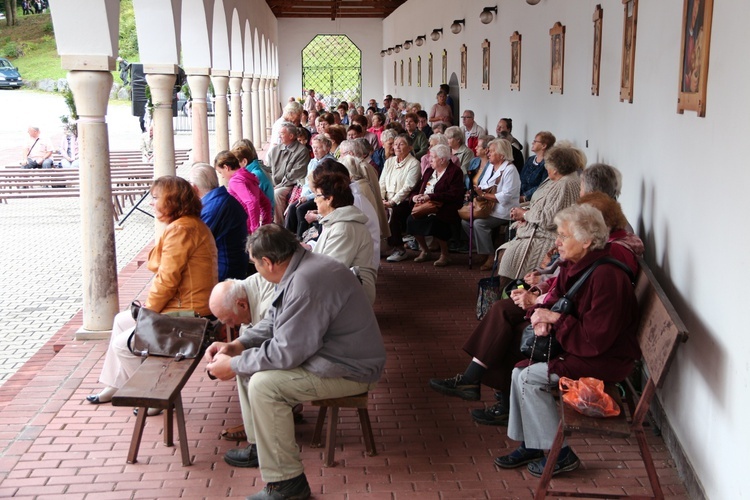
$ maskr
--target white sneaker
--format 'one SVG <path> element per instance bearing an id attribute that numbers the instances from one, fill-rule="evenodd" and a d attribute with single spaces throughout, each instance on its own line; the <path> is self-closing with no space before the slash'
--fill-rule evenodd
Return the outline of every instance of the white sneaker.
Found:
<path id="1" fill-rule="evenodd" d="M 404 260 L 408 258 L 408 257 L 405 250 L 401 250 L 397 249 L 386 259 L 389 262 L 399 262 Z"/>

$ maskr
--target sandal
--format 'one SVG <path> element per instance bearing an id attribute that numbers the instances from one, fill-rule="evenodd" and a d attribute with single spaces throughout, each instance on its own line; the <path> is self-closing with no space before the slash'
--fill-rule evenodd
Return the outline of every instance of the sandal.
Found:
<path id="1" fill-rule="evenodd" d="M 244 428 L 244 424 L 240 424 L 240 425 L 233 427 L 225 429 L 221 432 L 220 437 L 227 440 L 232 441 L 243 441 L 247 440 L 247 435 Z"/>
<path id="2" fill-rule="evenodd" d="M 529 449 L 522 445 L 521 446 L 508 455 L 497 457 L 495 458 L 494 462 L 496 466 L 507 469 L 516 468 L 521 466 L 544 458 L 544 454 L 543 450 L 533 449 Z"/>

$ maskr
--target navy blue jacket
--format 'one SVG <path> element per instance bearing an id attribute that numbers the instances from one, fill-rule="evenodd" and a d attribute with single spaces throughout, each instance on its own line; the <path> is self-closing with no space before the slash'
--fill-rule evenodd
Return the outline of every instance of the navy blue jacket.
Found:
<path id="1" fill-rule="evenodd" d="M 247 225 L 247 214 L 241 204 L 232 196 L 228 192 L 223 185 L 207 193 L 202 199 L 201 219 L 210 229 L 215 239 L 218 253 L 218 277 L 220 282 L 228 278 L 245 279 L 247 275 L 249 258 L 244 247 L 248 236 Z"/>

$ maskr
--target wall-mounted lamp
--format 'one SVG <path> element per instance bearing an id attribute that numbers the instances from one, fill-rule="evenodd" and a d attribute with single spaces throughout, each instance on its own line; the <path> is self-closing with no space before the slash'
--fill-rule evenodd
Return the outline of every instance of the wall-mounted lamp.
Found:
<path id="1" fill-rule="evenodd" d="M 443 32 L 443 29 L 441 28 L 437 29 L 434 29 L 431 34 L 430 36 L 433 41 L 438 41 L 440 38 Z"/>
<path id="2" fill-rule="evenodd" d="M 541 0 L 526 0 L 529 5 L 537 5 L 540 1 Z"/>
<path id="3" fill-rule="evenodd" d="M 491 23 L 494 17 L 493 14 L 497 16 L 498 9 L 497 5 L 494 7 L 485 7 L 479 16 L 480 20 L 483 24 L 487 24 Z"/>
<path id="4" fill-rule="evenodd" d="M 414 40 L 406 40 L 403 45 L 404 49 L 408 50 L 412 47 L 413 41 Z"/>
<path id="5" fill-rule="evenodd" d="M 451 26 L 450 28 L 452 33 L 455 34 L 459 34 L 462 30 L 462 25 L 465 25 L 465 19 L 460 19 L 462 20 L 455 20 Z"/>
<path id="6" fill-rule="evenodd" d="M 396 45 L 394 49 L 396 53 L 399 53 L 401 51 L 402 47 L 402 45 L 398 44 L 400 45 Z"/>
<path id="7" fill-rule="evenodd" d="M 381 50 L 380 52 L 380 56 L 384 58 L 387 53 L 387 51 L 385 50 Z"/>
<path id="8" fill-rule="evenodd" d="M 425 42 L 426 38 L 426 35 L 423 35 L 416 37 L 415 44 L 419 47 L 423 46 Z"/>
<path id="9" fill-rule="evenodd" d="M 387 52 L 388 55 L 391 55 L 393 53 L 394 49 L 393 47 L 389 47 L 386 52 Z"/>

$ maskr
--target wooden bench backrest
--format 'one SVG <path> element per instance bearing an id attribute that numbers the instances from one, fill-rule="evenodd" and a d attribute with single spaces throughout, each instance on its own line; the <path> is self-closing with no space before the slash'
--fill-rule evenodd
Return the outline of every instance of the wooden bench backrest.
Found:
<path id="1" fill-rule="evenodd" d="M 640 308 L 641 315 L 638 330 L 638 336 L 640 348 L 651 379 L 656 388 L 661 387 L 679 343 L 687 341 L 688 331 L 661 287 L 644 261 L 639 258 L 640 270 L 636 285 L 636 295 Z"/>

